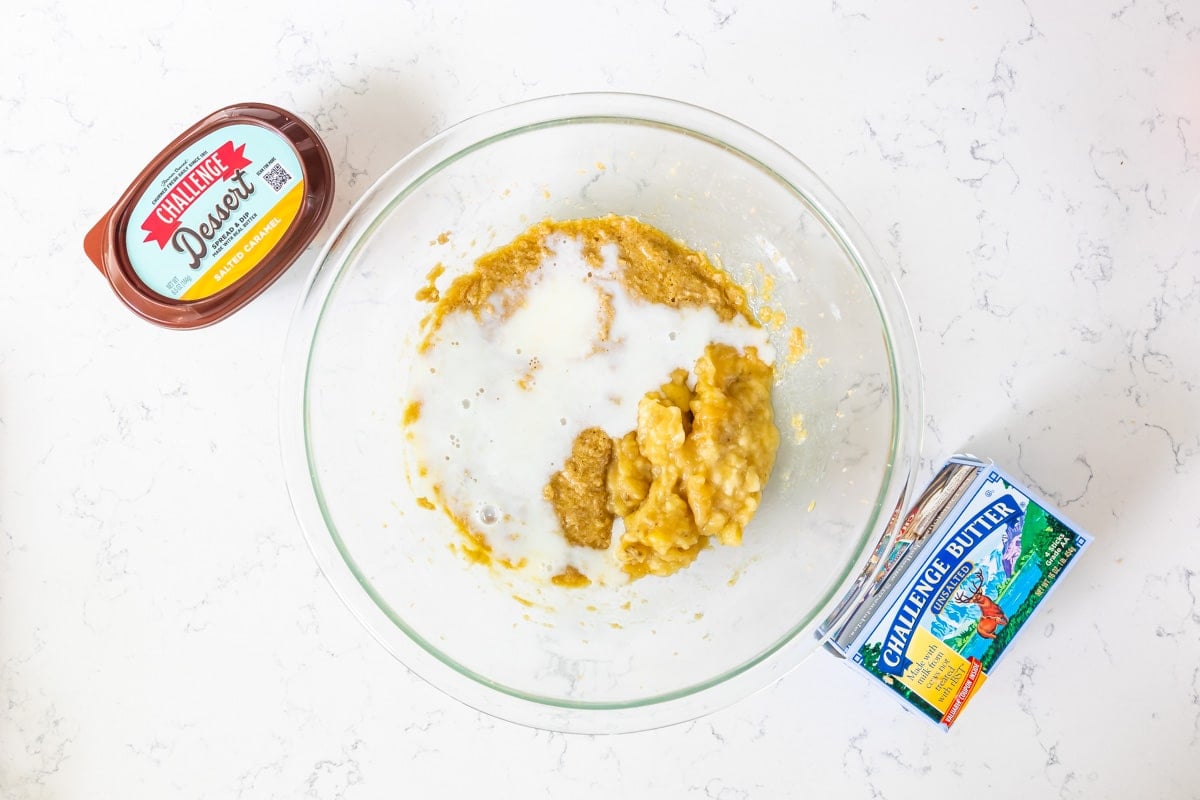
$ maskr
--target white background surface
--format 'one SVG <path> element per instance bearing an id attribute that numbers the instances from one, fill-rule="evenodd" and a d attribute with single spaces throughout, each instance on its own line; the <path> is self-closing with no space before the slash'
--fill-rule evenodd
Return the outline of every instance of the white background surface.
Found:
<path id="1" fill-rule="evenodd" d="M 527 797 L 913 797 L 961 791 L 984 797 L 1200 797 L 1200 235 L 1200 5 L 1166 0 L 912 4 L 845 0 L 819 3 L 677 2 L 135 3 L 8 3 L 0 13 L 0 796 L 6 799 L 512 796 Z M 334 220 L 399 156 L 452 122 L 498 105 L 557 92 L 600 89 L 643 91 L 696 102 L 745 121 L 798 154 L 836 189 L 899 276 L 918 334 L 926 379 L 926 457 L 932 461 L 963 448 L 994 457 L 1093 532 L 1097 543 L 1023 634 L 952 734 L 941 733 L 829 657 L 817 655 L 775 686 L 701 722 L 619 738 L 548 735 L 497 721 L 463 707 L 410 676 L 362 631 L 317 572 L 288 506 L 277 448 L 277 378 L 286 327 L 313 252 L 248 309 L 211 330 L 162 332 L 129 315 L 80 252 L 83 234 L 153 154 L 197 118 L 236 100 L 274 101 L 313 121 L 332 150 L 340 182 Z"/>

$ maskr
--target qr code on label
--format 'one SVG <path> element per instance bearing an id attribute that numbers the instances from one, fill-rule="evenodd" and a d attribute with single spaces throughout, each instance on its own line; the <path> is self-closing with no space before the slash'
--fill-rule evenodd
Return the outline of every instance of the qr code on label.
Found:
<path id="1" fill-rule="evenodd" d="M 277 192 L 291 180 L 292 176 L 280 164 L 276 163 L 263 174 L 263 178 L 273 190 Z"/>

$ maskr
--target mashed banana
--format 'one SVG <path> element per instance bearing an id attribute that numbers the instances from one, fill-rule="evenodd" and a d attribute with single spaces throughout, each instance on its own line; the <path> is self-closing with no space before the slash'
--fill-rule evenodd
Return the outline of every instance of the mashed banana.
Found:
<path id="1" fill-rule="evenodd" d="M 621 509 L 626 531 L 619 550 L 624 567 L 631 576 L 669 574 L 690 563 L 713 536 L 723 545 L 740 545 L 744 527 L 756 512 L 780 442 L 774 423 L 769 393 L 774 369 L 760 360 L 752 347 L 742 354 L 725 345 L 710 345 L 695 366 L 696 389 L 687 389 L 686 375 L 681 369 L 656 393 L 648 394 L 639 405 L 638 430 L 623 437 L 607 476 L 615 510 Z"/>
<path id="2" fill-rule="evenodd" d="M 779 445 L 779 432 L 774 424 L 770 396 L 773 368 L 759 359 L 753 347 L 742 354 L 727 345 L 709 345 L 695 367 L 695 390 L 687 388 L 687 371 L 677 369 L 668 382 L 638 403 L 638 428 L 618 439 L 613 447 L 605 482 L 611 512 L 622 517 L 625 529 L 618 551 L 624 570 L 634 578 L 650 574 L 666 576 L 691 563 L 712 537 L 725 546 L 740 544 L 744 528 L 756 512 Z"/>

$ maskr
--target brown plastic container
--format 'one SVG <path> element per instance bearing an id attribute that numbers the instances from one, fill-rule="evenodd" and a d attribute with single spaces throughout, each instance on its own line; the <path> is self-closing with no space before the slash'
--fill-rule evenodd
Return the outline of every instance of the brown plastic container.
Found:
<path id="1" fill-rule="evenodd" d="M 327 150 L 314 130 L 293 114 L 268 104 L 245 103 L 226 107 L 206 117 L 184 132 L 146 166 L 109 212 L 85 235 L 84 250 L 126 305 L 147 320 L 171 328 L 198 328 L 220 321 L 257 297 L 301 255 L 328 216 L 334 193 L 333 167 Z"/>

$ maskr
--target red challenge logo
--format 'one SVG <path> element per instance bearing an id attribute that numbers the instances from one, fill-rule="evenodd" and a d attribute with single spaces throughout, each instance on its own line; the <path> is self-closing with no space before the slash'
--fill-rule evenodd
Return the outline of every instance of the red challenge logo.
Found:
<path id="1" fill-rule="evenodd" d="M 237 171 L 251 165 L 251 161 L 244 156 L 245 143 L 235 148 L 234 143 L 230 140 L 205 157 L 177 182 L 141 225 L 141 229 L 147 232 L 144 242 L 156 242 L 161 250 L 165 248 L 180 225 L 183 214 L 192 205 L 212 186 L 234 177 Z"/>

